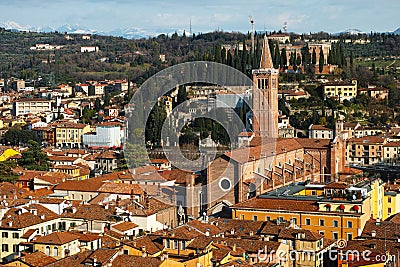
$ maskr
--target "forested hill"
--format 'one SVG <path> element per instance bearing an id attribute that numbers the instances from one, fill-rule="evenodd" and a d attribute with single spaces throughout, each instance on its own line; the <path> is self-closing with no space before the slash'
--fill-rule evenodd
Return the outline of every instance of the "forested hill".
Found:
<path id="1" fill-rule="evenodd" d="M 13 32 L 8 30 L 0 29 L 0 68 L 1 78 L 14 76 L 26 79 L 33 79 L 41 77 L 45 80 L 50 73 L 55 83 L 107 79 L 128 78 L 139 83 L 161 69 L 174 64 L 195 60 L 213 60 L 217 45 L 219 53 L 222 44 L 231 44 L 240 43 L 248 39 L 247 35 L 239 33 L 228 33 L 218 32 L 194 35 L 189 37 L 175 34 L 171 36 L 161 35 L 155 38 L 132 40 L 116 37 L 92 35 L 89 40 L 83 39 L 81 35 L 56 33 L 43 33 Z M 31 50 L 38 44 L 48 44 L 54 46 L 62 46 L 62 49 L 44 50 Z M 98 46 L 100 50 L 96 53 L 81 53 L 81 46 Z M 164 54 L 166 61 L 161 63 L 159 54 Z"/>
<path id="2" fill-rule="evenodd" d="M 43 84 L 48 85 L 71 82 L 79 82 L 89 80 L 116 79 L 129 79 L 139 84 L 152 75 L 162 69 L 178 63 L 197 60 L 206 60 L 219 62 L 229 65 L 249 74 L 251 68 L 257 67 L 260 56 L 262 34 L 256 34 L 256 52 L 252 57 L 246 50 L 236 49 L 244 45 L 250 46 L 250 34 L 219 32 L 178 36 L 176 33 L 169 36 L 163 34 L 153 38 L 130 40 L 122 38 L 107 36 L 91 35 L 89 40 L 85 35 L 58 33 L 15 32 L 0 28 L 0 78 L 13 77 L 36 80 L 40 77 Z M 364 35 L 349 38 L 361 38 L 370 39 L 371 43 L 367 45 L 346 44 L 343 48 L 346 55 L 367 56 L 370 50 L 372 54 L 377 48 L 383 56 L 399 52 L 400 42 L 400 36 L 391 34 L 375 34 L 370 36 Z M 304 45 L 306 40 L 319 41 L 337 37 L 333 37 L 326 33 L 317 33 L 303 36 L 291 34 L 290 42 L 297 45 Z M 56 49 L 47 50 L 43 49 L 30 49 L 38 44 L 48 44 L 52 46 L 61 46 Z M 82 46 L 95 46 L 99 48 L 99 52 L 81 52 Z M 270 45 L 272 56 L 276 55 L 278 45 Z M 165 63 L 160 59 L 160 55 L 165 55 Z M 274 64 L 278 67 L 280 61 L 275 59 Z M 349 36 L 341 36 L 342 41 Z M 231 49 L 231 53 L 227 53 L 227 49 Z"/>

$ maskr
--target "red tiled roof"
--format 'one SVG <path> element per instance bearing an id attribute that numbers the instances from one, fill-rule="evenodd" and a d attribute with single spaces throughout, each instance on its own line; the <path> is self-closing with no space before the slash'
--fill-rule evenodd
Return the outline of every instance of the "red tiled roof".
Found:
<path id="1" fill-rule="evenodd" d="M 121 222 L 113 225 L 111 227 L 121 232 L 125 232 L 125 231 L 133 229 L 137 227 L 138 227 L 138 225 L 134 223 L 126 221 L 123 221 L 125 222 Z"/>
<path id="2" fill-rule="evenodd" d="M 67 232 L 54 232 L 48 235 L 39 237 L 31 242 L 38 244 L 46 244 L 61 245 L 66 244 L 79 239 L 78 235 Z"/>

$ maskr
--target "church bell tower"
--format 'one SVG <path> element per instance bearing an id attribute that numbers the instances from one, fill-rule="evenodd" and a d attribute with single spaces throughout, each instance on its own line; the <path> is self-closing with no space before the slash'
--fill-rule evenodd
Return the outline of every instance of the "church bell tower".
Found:
<path id="1" fill-rule="evenodd" d="M 253 130 L 256 136 L 276 138 L 278 137 L 278 82 L 279 72 L 273 65 L 267 36 L 264 36 L 260 65 L 259 69 L 253 70 L 253 84 L 254 88 L 253 93 Z"/>

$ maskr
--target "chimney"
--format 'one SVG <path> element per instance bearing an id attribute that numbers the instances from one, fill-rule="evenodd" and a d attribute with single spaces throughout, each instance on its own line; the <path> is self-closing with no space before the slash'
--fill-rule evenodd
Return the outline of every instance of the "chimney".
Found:
<path id="1" fill-rule="evenodd" d="M 96 255 L 93 259 L 93 266 L 97 266 L 97 258 Z"/>
<path id="2" fill-rule="evenodd" d="M 9 223 L 8 221 L 8 226 L 11 227 L 12 227 L 13 222 L 11 220 Z"/>
<path id="3" fill-rule="evenodd" d="M 236 244 L 234 243 L 232 248 L 233 252 L 236 252 Z"/>
<path id="4" fill-rule="evenodd" d="M 379 226 L 380 224 L 380 218 L 377 218 L 376 221 L 376 225 Z"/>
<path id="5" fill-rule="evenodd" d="M 45 214 L 41 214 L 43 215 L 40 215 L 40 217 L 43 221 L 45 218 Z"/>
<path id="6" fill-rule="evenodd" d="M 209 237 L 210 235 L 209 231 L 206 231 L 205 234 L 206 237 Z"/>
<path id="7" fill-rule="evenodd" d="M 374 239 L 376 236 L 376 232 L 374 229 L 371 233 L 371 235 Z"/>
<path id="8" fill-rule="evenodd" d="M 37 209 L 31 209 L 30 211 L 33 215 L 37 215 Z"/>
<path id="9" fill-rule="evenodd" d="M 71 211 L 72 209 L 72 213 L 76 213 L 77 212 L 77 208 L 76 207 L 72 207 Z"/>

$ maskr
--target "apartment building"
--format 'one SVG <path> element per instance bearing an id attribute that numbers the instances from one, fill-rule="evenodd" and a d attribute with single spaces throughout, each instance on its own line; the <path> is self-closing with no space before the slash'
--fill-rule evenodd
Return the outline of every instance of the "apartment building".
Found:
<path id="1" fill-rule="evenodd" d="M 68 122 L 61 122 L 63 123 L 59 123 L 55 124 L 55 143 L 57 147 L 61 147 L 76 148 L 82 147 L 83 143 L 82 142 L 82 135 L 90 131 L 90 126 L 85 124 L 76 123 Z"/>
<path id="2" fill-rule="evenodd" d="M 15 116 L 19 116 L 27 114 L 38 114 L 42 113 L 51 112 L 51 101 L 46 99 L 34 98 L 30 99 L 22 99 L 16 100 L 13 104 L 13 115 Z"/>
<path id="3" fill-rule="evenodd" d="M 341 103 L 345 99 L 350 101 L 350 100 L 354 99 L 357 95 L 357 80 L 353 80 L 350 82 L 343 82 L 345 81 L 327 83 L 323 85 L 323 92 L 325 97 L 338 99 Z"/>
<path id="4" fill-rule="evenodd" d="M 346 164 L 356 164 L 369 165 L 378 163 L 382 161 L 384 157 L 383 147 L 386 143 L 386 138 L 379 136 L 367 136 L 359 138 L 353 138 L 349 139 L 347 143 L 346 156 Z"/>

